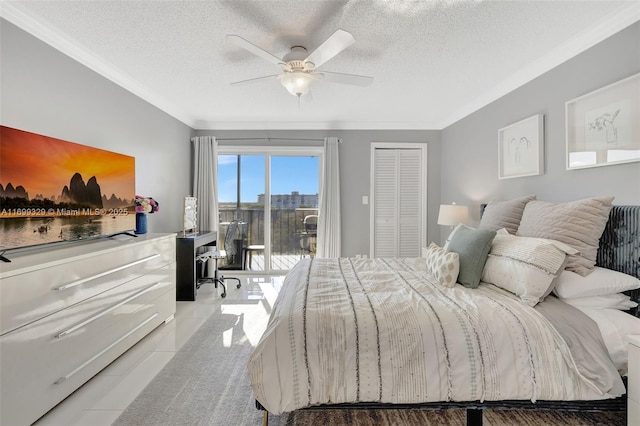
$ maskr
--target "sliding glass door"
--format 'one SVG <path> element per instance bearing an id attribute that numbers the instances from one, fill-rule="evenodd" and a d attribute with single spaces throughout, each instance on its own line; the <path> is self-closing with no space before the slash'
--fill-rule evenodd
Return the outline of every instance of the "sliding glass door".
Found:
<path id="1" fill-rule="evenodd" d="M 263 148 L 255 147 L 232 147 L 220 146 L 218 157 L 218 199 L 221 224 L 218 235 L 225 235 L 229 224 L 236 219 L 240 221 L 239 231 L 232 238 L 237 246 L 238 257 L 227 267 L 269 273 L 289 270 L 301 257 L 315 255 L 315 229 L 313 223 L 317 218 L 319 197 L 319 189 L 322 149 L 317 147 L 310 148 L 276 147 Z"/>

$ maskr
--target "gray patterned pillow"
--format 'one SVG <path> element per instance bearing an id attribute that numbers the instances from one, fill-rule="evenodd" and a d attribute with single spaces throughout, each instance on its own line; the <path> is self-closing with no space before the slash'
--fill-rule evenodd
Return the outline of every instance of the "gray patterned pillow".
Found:
<path id="1" fill-rule="evenodd" d="M 612 205 L 613 196 L 589 198 L 565 203 L 552 203 L 534 200 L 529 202 L 525 207 L 520 225 L 516 235 L 552 239 L 562 242 L 579 251 L 578 255 L 569 255 L 566 269 L 585 276 L 591 272 L 595 264 L 599 241 L 607 222 Z"/>
<path id="2" fill-rule="evenodd" d="M 448 252 L 438 246 L 434 243 L 431 243 L 425 251 L 426 265 L 428 272 L 435 276 L 442 285 L 446 287 L 453 287 L 456 283 L 459 272 L 459 254 L 452 252 Z"/>
<path id="3" fill-rule="evenodd" d="M 488 203 L 485 209 L 478 227 L 479 229 L 498 230 L 504 228 L 512 235 L 516 233 L 520 224 L 523 212 L 528 202 L 536 199 L 535 194 L 507 201 L 493 201 Z"/>

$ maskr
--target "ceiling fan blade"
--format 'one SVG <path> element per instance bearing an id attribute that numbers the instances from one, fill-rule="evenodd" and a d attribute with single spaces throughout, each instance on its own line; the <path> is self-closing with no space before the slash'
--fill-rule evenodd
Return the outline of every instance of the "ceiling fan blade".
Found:
<path id="1" fill-rule="evenodd" d="M 358 75 L 342 73 L 330 72 L 323 71 L 317 74 L 324 74 L 324 80 L 336 83 L 346 84 L 360 86 L 369 86 L 373 81 L 373 77 Z"/>
<path id="2" fill-rule="evenodd" d="M 233 82 L 229 84 L 233 85 L 242 85 L 249 84 L 266 80 L 271 79 L 277 78 L 280 74 L 273 74 L 275 75 L 271 75 L 260 77 L 244 80 Z"/>
<path id="3" fill-rule="evenodd" d="M 315 65 L 316 69 L 355 42 L 355 40 L 350 33 L 340 29 L 338 29 L 306 58 L 304 62 L 311 62 Z"/>
<path id="4" fill-rule="evenodd" d="M 285 64 L 283 60 L 277 57 L 239 36 L 230 34 L 231 35 L 226 35 L 226 40 L 233 43 L 239 47 L 243 48 L 251 53 L 277 65 L 283 66 Z"/>

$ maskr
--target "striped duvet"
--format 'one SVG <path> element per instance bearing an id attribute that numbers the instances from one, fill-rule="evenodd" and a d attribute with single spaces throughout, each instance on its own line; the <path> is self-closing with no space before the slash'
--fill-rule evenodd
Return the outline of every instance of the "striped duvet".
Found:
<path id="1" fill-rule="evenodd" d="M 528 400 L 587 400 L 612 398 L 625 392 L 619 376 L 609 381 L 615 383 L 609 390 L 600 381 L 590 380 L 580 373 L 568 346 L 560 335 L 544 316 L 508 293 L 488 284 L 470 290 L 459 285 L 446 289 L 426 272 L 424 259 L 379 259 L 304 259 L 288 274 L 275 304 L 266 330 L 248 362 L 248 370 L 255 397 L 268 411 L 277 414 L 319 404 L 370 402 L 403 404 L 442 401 Z"/>

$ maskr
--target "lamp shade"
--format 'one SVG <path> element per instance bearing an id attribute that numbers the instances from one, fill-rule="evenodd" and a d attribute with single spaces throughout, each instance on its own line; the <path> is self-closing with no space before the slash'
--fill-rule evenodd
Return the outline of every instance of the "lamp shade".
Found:
<path id="1" fill-rule="evenodd" d="M 438 218 L 438 224 L 441 225 L 455 226 L 460 223 L 467 224 L 469 219 L 469 211 L 468 206 L 452 204 L 450 205 L 440 205 L 439 213 Z"/>

